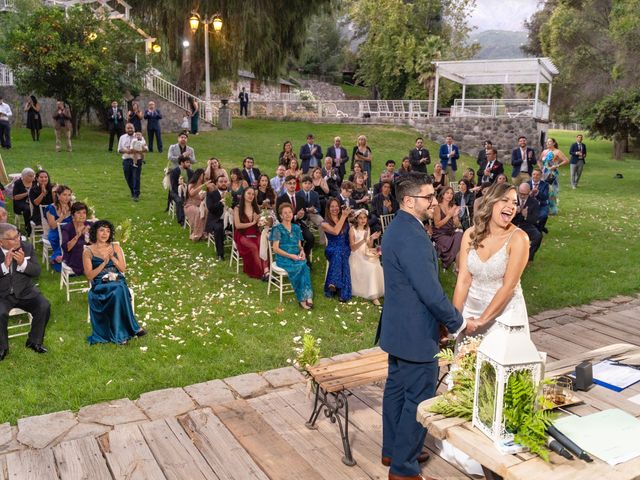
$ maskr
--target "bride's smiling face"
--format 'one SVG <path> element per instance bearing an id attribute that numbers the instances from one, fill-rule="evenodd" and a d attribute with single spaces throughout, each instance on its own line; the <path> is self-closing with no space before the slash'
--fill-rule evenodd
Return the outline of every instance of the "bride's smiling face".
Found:
<path id="1" fill-rule="evenodd" d="M 515 190 L 511 189 L 505 193 L 505 195 L 494 204 L 492 212 L 492 222 L 493 222 L 502 228 L 507 228 L 517 213 L 517 195 Z"/>

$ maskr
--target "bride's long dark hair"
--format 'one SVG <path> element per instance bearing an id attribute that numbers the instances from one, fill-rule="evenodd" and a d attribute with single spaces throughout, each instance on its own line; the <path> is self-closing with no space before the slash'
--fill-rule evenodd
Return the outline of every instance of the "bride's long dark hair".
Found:
<path id="1" fill-rule="evenodd" d="M 482 242 L 491 232 L 489 226 L 493 211 L 493 206 L 511 190 L 516 190 L 515 186 L 505 183 L 500 184 L 495 183 L 484 191 L 479 206 L 474 213 L 474 229 L 470 235 L 471 243 L 470 249 L 477 249 L 483 247 Z"/>

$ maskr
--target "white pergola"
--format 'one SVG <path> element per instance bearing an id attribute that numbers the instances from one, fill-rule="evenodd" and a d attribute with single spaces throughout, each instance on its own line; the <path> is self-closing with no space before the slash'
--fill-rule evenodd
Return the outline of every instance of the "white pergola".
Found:
<path id="1" fill-rule="evenodd" d="M 549 57 L 538 58 L 496 59 L 460 61 L 442 61 L 432 62 L 436 69 L 435 75 L 434 116 L 437 116 L 437 109 L 439 82 L 440 78 L 446 78 L 462 85 L 462 104 L 464 104 L 467 85 L 536 84 L 535 97 L 535 105 L 539 102 L 540 84 L 549 84 L 547 103 L 549 107 L 551 98 L 551 88 L 553 77 L 560 73 Z"/>

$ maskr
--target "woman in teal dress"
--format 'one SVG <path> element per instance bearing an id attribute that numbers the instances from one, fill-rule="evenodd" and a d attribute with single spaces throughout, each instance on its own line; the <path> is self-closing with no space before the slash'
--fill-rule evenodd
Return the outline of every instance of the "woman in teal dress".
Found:
<path id="1" fill-rule="evenodd" d="M 349 239 L 349 224 L 347 220 L 351 211 L 349 207 L 341 209 L 339 200 L 331 197 L 326 204 L 326 218 L 320 227 L 325 234 L 327 239 L 325 254 L 328 264 L 328 268 L 324 288 L 325 297 L 332 297 L 338 293 L 340 302 L 348 302 L 352 296 L 351 276 L 349 262 L 351 251 Z"/>
<path id="2" fill-rule="evenodd" d="M 549 215 L 558 215 L 559 191 L 559 167 L 569 163 L 568 159 L 558 147 L 558 144 L 555 139 L 550 137 L 546 142 L 546 149 L 542 152 L 540 157 L 539 166 L 542 172 L 542 178 L 549 183 Z"/>
<path id="3" fill-rule="evenodd" d="M 292 223 L 293 215 L 292 206 L 288 203 L 282 203 L 278 210 L 282 222 L 271 229 L 270 239 L 275 257 L 276 265 L 287 272 L 289 279 L 301 308 L 308 310 L 313 307 L 310 270 L 307 264 L 302 242 L 302 232 L 299 226 Z"/>
<path id="4" fill-rule="evenodd" d="M 88 338 L 89 344 L 112 342 L 118 344 L 125 344 L 134 336 L 142 336 L 147 333 L 138 325 L 133 311 L 130 293 L 124 275 L 126 265 L 121 247 L 113 242 L 114 227 L 108 220 L 99 220 L 92 225 L 89 232 L 90 246 L 86 247 L 83 256 L 84 274 L 91 283 L 91 288 L 88 293 L 88 299 L 92 333 Z"/>
<path id="5" fill-rule="evenodd" d="M 54 270 L 60 273 L 61 269 L 62 257 L 61 240 L 59 235 L 58 226 L 72 222 L 72 216 L 70 210 L 72 199 L 72 192 L 70 188 L 64 185 L 60 185 L 55 189 L 54 202 L 46 208 L 46 220 L 49 225 L 49 230 L 47 238 L 51 246 L 52 252 L 50 257 L 50 261 Z"/>

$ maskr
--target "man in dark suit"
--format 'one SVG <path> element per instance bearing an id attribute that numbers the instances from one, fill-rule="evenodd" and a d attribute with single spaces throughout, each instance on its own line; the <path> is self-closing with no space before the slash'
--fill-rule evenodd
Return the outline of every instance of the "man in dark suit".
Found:
<path id="1" fill-rule="evenodd" d="M 243 113 L 243 111 L 246 118 L 248 114 L 248 109 L 249 97 L 248 93 L 245 91 L 245 87 L 242 87 L 241 91 L 238 96 L 239 101 L 240 105 L 240 115 L 241 117 Z"/>
<path id="2" fill-rule="evenodd" d="M 428 150 L 423 147 L 423 138 L 419 137 L 416 139 L 415 148 L 409 151 L 409 159 L 413 170 L 418 172 L 427 173 L 427 165 L 431 163 L 430 155 Z"/>
<path id="3" fill-rule="evenodd" d="M 254 158 L 249 156 L 244 158 L 243 163 L 242 177 L 248 184 L 254 188 L 257 188 L 260 175 L 260 171 L 258 168 L 254 168 Z"/>
<path id="4" fill-rule="evenodd" d="M 118 101 L 113 101 L 107 112 L 107 121 L 109 133 L 109 144 L 108 151 L 113 151 L 114 138 L 119 138 L 124 134 L 125 128 L 125 121 L 122 109 L 118 107 Z"/>
<path id="5" fill-rule="evenodd" d="M 440 329 L 444 328 L 454 334 L 467 326 L 461 315 L 452 305 L 439 283 L 437 254 L 422 224 L 433 216 L 433 211 L 437 204 L 431 178 L 425 174 L 413 172 L 397 180 L 396 191 L 401 208 L 385 231 L 382 242 L 382 259 L 384 271 L 385 303 L 379 327 L 380 347 L 389 354 L 388 374 L 383 397 L 383 422 L 382 463 L 390 465 L 389 480 L 421 480 L 419 462 L 426 434 L 424 427 L 416 421 L 417 404 L 435 395 L 439 363 L 434 357 L 439 351 Z"/>
<path id="6" fill-rule="evenodd" d="M 539 206 L 538 225 L 537 223 L 538 228 L 541 232 L 548 233 L 546 226 L 549 212 L 549 184 L 541 179 L 541 171 L 537 169 L 532 171 L 532 179 L 527 184 L 531 187 L 530 196 L 538 201 Z"/>
<path id="7" fill-rule="evenodd" d="M 301 179 L 301 189 L 296 194 L 296 202 L 303 201 L 305 204 L 306 218 L 319 229 L 324 220 L 321 214 L 321 204 L 319 195 L 313 188 L 312 178 L 308 175 L 304 175 Z M 322 244 L 326 244 L 326 240 L 322 230 L 321 233 Z"/>
<path id="8" fill-rule="evenodd" d="M 502 163 L 497 160 L 497 149 L 493 147 L 486 150 L 486 162 L 482 165 L 480 167 L 478 171 L 478 184 L 480 185 L 493 184 L 500 174 L 504 173 L 504 167 Z"/>
<path id="9" fill-rule="evenodd" d="M 587 154 L 587 150 L 586 146 L 583 142 L 583 136 L 579 134 L 576 137 L 576 142 L 571 145 L 569 153 L 570 153 L 570 181 L 573 189 L 577 188 L 584 167 Z"/>
<path id="10" fill-rule="evenodd" d="M 209 233 L 213 233 L 215 240 L 217 258 L 220 262 L 224 260 L 224 244 L 225 238 L 224 215 L 225 204 L 224 203 L 224 197 L 227 192 L 228 180 L 225 175 L 220 175 L 216 180 L 216 189 L 207 193 L 206 198 L 206 204 L 208 211 L 207 219 L 205 227 L 205 232 Z"/>
<path id="11" fill-rule="evenodd" d="M 45 330 L 50 314 L 50 304 L 43 296 L 35 285 L 33 280 L 40 275 L 40 267 L 37 261 L 37 256 L 32 245 L 21 241 L 19 233 L 15 226 L 3 222 L 0 226 L 0 268 L 0 361 L 4 359 L 9 350 L 8 339 L 8 321 L 10 309 L 19 308 L 31 314 L 33 318 L 26 346 L 38 353 L 46 353 L 47 349 L 43 345 Z"/>
<path id="12" fill-rule="evenodd" d="M 527 146 L 527 138 L 521 135 L 518 139 L 519 147 L 514 149 L 511 155 L 512 177 L 512 181 L 513 185 L 517 186 L 522 183 L 530 180 L 533 169 L 536 162 L 535 151 L 531 148 Z"/>
<path id="13" fill-rule="evenodd" d="M 163 143 L 162 143 L 160 122 L 162 115 L 160 110 L 156 108 L 154 101 L 150 101 L 147 108 L 144 113 L 144 117 L 147 121 L 148 152 L 153 152 L 154 136 L 156 137 L 156 142 L 157 150 L 160 154 L 163 150 Z"/>
<path id="14" fill-rule="evenodd" d="M 339 194 L 339 189 L 342 182 L 342 179 L 339 174 L 337 168 L 333 167 L 333 162 L 331 158 L 327 157 L 325 160 L 325 164 L 322 170 L 322 175 L 326 182 L 330 190 L 328 195 L 337 197 Z"/>
<path id="15" fill-rule="evenodd" d="M 293 222 L 299 225 L 301 229 L 303 238 L 303 246 L 307 260 L 307 264 L 311 267 L 310 255 L 314 245 L 315 239 L 305 222 L 307 205 L 304 197 L 298 198 L 295 190 L 297 181 L 295 176 L 290 175 L 285 178 L 286 192 L 279 196 L 276 201 L 275 209 L 278 213 L 279 207 L 282 203 L 291 203 L 294 215 Z"/>
<path id="16" fill-rule="evenodd" d="M 347 151 L 341 144 L 341 138 L 338 136 L 334 138 L 334 144 L 327 148 L 327 157 L 331 157 L 332 161 L 333 168 L 336 168 L 341 179 L 345 178 L 346 172 L 346 162 L 350 159 Z"/>
<path id="17" fill-rule="evenodd" d="M 184 225 L 185 218 L 184 213 L 184 193 L 181 192 L 180 186 L 183 185 L 183 189 L 187 189 L 187 185 L 193 173 L 190 167 L 191 165 L 191 158 L 180 156 L 178 160 L 178 167 L 175 167 L 170 173 L 170 179 L 171 189 L 169 195 L 171 200 L 173 200 L 175 204 L 176 217 L 179 224 Z"/>
<path id="18" fill-rule="evenodd" d="M 489 140 L 485 140 L 483 148 L 480 149 L 477 156 L 477 165 L 480 167 L 484 164 L 486 163 L 486 150 L 493 147 L 492 142 Z"/>
<path id="19" fill-rule="evenodd" d="M 349 181 L 343 181 L 340 187 L 340 193 L 337 197 L 340 203 L 341 207 L 345 206 L 349 206 L 354 211 L 357 207 L 356 201 L 352 197 L 352 193 L 354 188 L 354 184 Z"/>
<path id="20" fill-rule="evenodd" d="M 517 213 L 513 219 L 512 223 L 527 233 L 530 241 L 529 262 L 533 262 L 535 254 L 540 247 L 542 239 L 542 234 L 538 228 L 538 224 L 539 206 L 538 201 L 530 196 L 530 188 L 528 183 L 522 183 L 518 188 L 518 202 Z"/>
<path id="21" fill-rule="evenodd" d="M 445 143 L 440 146 L 439 156 L 443 171 L 445 172 L 449 181 L 455 181 L 456 179 L 457 164 L 460 154 L 458 146 L 453 143 L 453 137 L 447 134 Z"/>
<path id="22" fill-rule="evenodd" d="M 323 157 L 321 146 L 314 143 L 314 138 L 313 134 L 307 134 L 307 141 L 300 149 L 299 157 L 301 160 L 301 169 L 304 174 L 308 173 L 309 169 L 320 165 Z"/>

